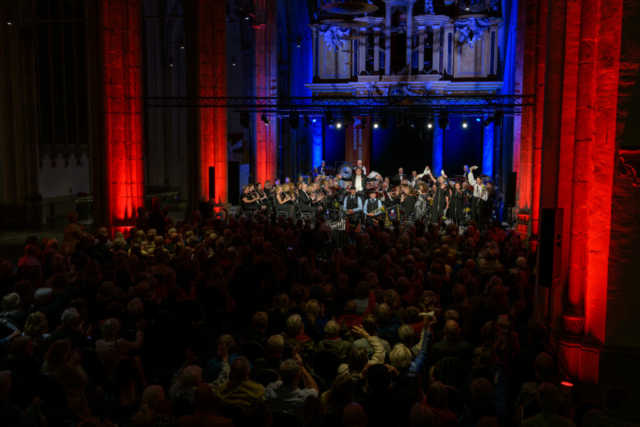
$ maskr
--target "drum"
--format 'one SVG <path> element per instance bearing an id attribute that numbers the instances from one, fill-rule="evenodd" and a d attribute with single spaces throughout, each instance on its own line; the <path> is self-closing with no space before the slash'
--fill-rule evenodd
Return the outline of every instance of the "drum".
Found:
<path id="1" fill-rule="evenodd" d="M 350 162 L 345 162 L 339 167 L 337 171 L 342 177 L 343 178 L 350 178 L 353 173 L 353 169 L 354 165 Z"/>

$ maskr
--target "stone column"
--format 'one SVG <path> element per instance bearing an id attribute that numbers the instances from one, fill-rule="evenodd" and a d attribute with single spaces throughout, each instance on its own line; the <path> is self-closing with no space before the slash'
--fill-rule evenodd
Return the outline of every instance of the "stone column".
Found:
<path id="1" fill-rule="evenodd" d="M 438 122 L 438 116 L 434 117 L 433 138 L 432 161 L 432 166 L 433 172 L 437 177 L 443 168 L 443 161 L 444 139 L 444 130 L 439 127 Z"/>
<path id="2" fill-rule="evenodd" d="M 360 35 L 358 46 L 358 75 L 359 75 L 366 70 L 366 63 L 367 57 L 366 59 L 367 45 L 367 35 L 366 30 L 359 30 L 359 37 Z"/>
<path id="3" fill-rule="evenodd" d="M 100 0 L 100 51 L 99 66 L 101 78 L 101 109 L 102 137 L 92 150 L 94 162 L 103 163 L 102 167 L 94 169 L 94 184 L 100 187 L 98 194 L 101 200 L 95 204 L 96 218 L 101 218 L 102 224 L 116 231 L 123 231 L 135 225 L 136 209 L 144 204 L 144 148 L 142 54 L 141 31 L 141 0 Z M 96 171 L 100 176 L 96 177 Z"/>
<path id="4" fill-rule="evenodd" d="M 374 72 L 379 72 L 380 70 L 380 27 L 374 27 Z"/>
<path id="5" fill-rule="evenodd" d="M 390 0 L 385 0 L 385 48 L 385 73 L 387 76 L 391 74 L 391 19 L 391 4 Z"/>
<path id="6" fill-rule="evenodd" d="M 277 0 L 253 0 L 257 22 L 254 26 L 255 77 L 256 97 L 277 97 Z M 268 180 L 275 180 L 277 172 L 277 116 L 269 116 L 270 122 L 269 126 L 265 125 L 260 118 L 260 114 L 254 114 L 255 120 L 253 127 L 255 134 L 255 148 L 254 152 L 255 158 L 255 182 L 264 182 Z"/>
<path id="7" fill-rule="evenodd" d="M 187 34 L 188 76 L 189 74 L 188 92 L 190 96 L 203 97 L 225 97 L 227 84 L 226 67 L 226 17 L 225 4 L 216 0 L 187 0 L 184 5 L 188 15 L 189 30 Z M 196 108 L 191 111 L 192 119 L 188 127 L 192 136 L 189 141 L 189 173 L 194 175 L 190 178 L 189 193 L 189 208 L 193 209 L 197 206 L 199 197 L 204 196 L 207 200 L 212 198 L 216 204 L 224 205 L 228 202 L 227 191 L 227 129 L 226 108 Z M 210 189 L 210 167 L 214 168 L 215 191 Z"/>
<path id="8" fill-rule="evenodd" d="M 413 1 L 407 1 L 407 15 L 406 38 L 406 57 L 407 75 L 411 75 L 412 51 L 413 27 Z"/>
<path id="9" fill-rule="evenodd" d="M 425 34 L 425 26 L 419 26 L 418 29 L 418 35 L 419 33 L 418 40 L 418 73 L 419 73 L 423 70 L 424 66 L 424 48 L 425 42 L 424 44 Z"/>
<path id="10" fill-rule="evenodd" d="M 482 168 L 482 173 L 489 176 L 493 176 L 494 162 L 494 124 L 492 121 L 488 126 L 484 127 L 483 134 L 483 145 Z M 485 120 L 489 115 L 485 115 Z"/>

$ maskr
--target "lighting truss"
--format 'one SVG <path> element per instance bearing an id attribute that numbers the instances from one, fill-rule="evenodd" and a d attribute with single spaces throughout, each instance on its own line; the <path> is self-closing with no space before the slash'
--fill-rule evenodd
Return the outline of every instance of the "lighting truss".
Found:
<path id="1" fill-rule="evenodd" d="M 535 106 L 535 95 L 448 95 L 444 96 L 383 96 L 361 97 L 187 97 L 146 97 L 147 107 L 176 108 L 225 108 L 243 112 L 266 114 L 287 115 L 292 111 L 299 114 L 320 115 L 330 112 L 340 114 L 347 111 L 353 115 L 394 114 L 403 114 L 409 116 L 437 115 L 444 112 L 455 115 L 480 115 L 486 113 L 492 113 L 497 109 L 503 110 L 504 115 L 520 115 L 524 107 Z"/>

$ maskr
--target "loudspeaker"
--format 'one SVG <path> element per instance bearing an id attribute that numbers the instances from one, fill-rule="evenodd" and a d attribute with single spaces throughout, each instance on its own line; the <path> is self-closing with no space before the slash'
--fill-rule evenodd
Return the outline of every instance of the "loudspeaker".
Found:
<path id="1" fill-rule="evenodd" d="M 228 186 L 228 200 L 231 205 L 239 205 L 240 197 L 240 184 L 239 180 L 240 176 L 240 162 L 228 162 L 228 174 L 227 178 Z"/>
<path id="2" fill-rule="evenodd" d="M 510 172 L 508 175 L 506 198 L 507 207 L 516 207 L 516 201 L 517 179 L 517 172 Z"/>
<path id="3" fill-rule="evenodd" d="M 564 210 L 561 208 L 542 208 L 540 218 L 540 227 L 538 249 L 538 285 L 547 288 L 555 287 L 560 284 L 561 276 L 563 222 Z"/>
<path id="4" fill-rule="evenodd" d="M 214 199 L 215 201 L 215 167 L 209 167 L 209 172 L 208 176 L 209 180 L 209 200 Z"/>

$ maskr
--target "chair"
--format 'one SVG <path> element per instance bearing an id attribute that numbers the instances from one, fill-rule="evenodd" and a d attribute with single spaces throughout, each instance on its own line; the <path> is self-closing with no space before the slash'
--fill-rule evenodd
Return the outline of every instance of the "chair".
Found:
<path id="1" fill-rule="evenodd" d="M 338 368 L 340 365 L 340 361 L 339 356 L 332 352 L 327 350 L 323 350 L 318 352 L 315 356 L 313 364 L 314 373 L 323 380 L 325 384 L 332 384 L 336 377 Z"/>
<path id="2" fill-rule="evenodd" d="M 244 408 L 238 405 L 227 403 L 220 407 L 217 411 L 220 416 L 230 418 L 233 422 L 235 426 L 239 426 L 242 424 L 242 420 L 245 412 Z"/>
<path id="3" fill-rule="evenodd" d="M 271 427 L 301 427 L 302 423 L 291 414 L 284 412 L 276 412 L 272 414 L 272 420 Z"/>
<path id="4" fill-rule="evenodd" d="M 246 341 L 239 350 L 239 354 L 245 357 L 252 363 L 256 360 L 262 358 L 266 358 L 266 353 L 264 349 L 258 342 L 252 341 Z"/>
<path id="5" fill-rule="evenodd" d="M 277 217 L 285 217 L 285 218 L 289 216 L 290 215 L 288 211 L 286 211 L 280 210 L 276 208 L 276 213 Z"/>
<path id="6" fill-rule="evenodd" d="M 456 414 L 457 419 L 458 417 L 459 419 L 464 411 L 465 405 L 464 399 L 462 395 L 458 390 L 453 387 L 447 385 L 446 387 L 448 394 L 448 406 L 450 411 Z"/>
<path id="7" fill-rule="evenodd" d="M 328 391 L 328 387 L 324 380 L 320 377 L 314 373 L 311 374 L 311 376 L 314 380 L 318 386 L 319 390 L 319 396 L 326 391 Z"/>
<path id="8" fill-rule="evenodd" d="M 458 390 L 461 389 L 467 377 L 466 367 L 463 362 L 456 358 L 452 357 L 446 357 L 437 362 L 436 366 L 437 374 L 437 380 L 441 382 L 445 385 L 453 387 Z"/>
<path id="9" fill-rule="evenodd" d="M 277 371 L 270 369 L 262 369 L 253 377 L 253 381 L 255 381 L 266 387 L 271 383 L 277 381 L 279 377 L 279 373 Z"/>

